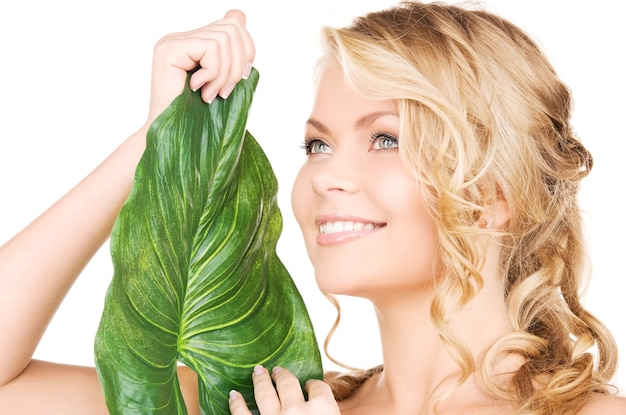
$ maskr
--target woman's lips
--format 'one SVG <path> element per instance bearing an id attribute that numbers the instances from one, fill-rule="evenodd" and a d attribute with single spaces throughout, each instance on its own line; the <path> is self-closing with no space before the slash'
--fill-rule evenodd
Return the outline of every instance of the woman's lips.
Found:
<path id="1" fill-rule="evenodd" d="M 318 245 L 328 245 L 340 243 L 363 237 L 387 225 L 386 224 L 361 220 L 329 220 L 323 221 L 318 221 L 319 225 L 319 232 L 317 238 Z"/>

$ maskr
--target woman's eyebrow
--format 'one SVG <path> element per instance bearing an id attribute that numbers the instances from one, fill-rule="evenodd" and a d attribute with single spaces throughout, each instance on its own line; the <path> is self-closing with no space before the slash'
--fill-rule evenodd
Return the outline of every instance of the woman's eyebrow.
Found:
<path id="1" fill-rule="evenodd" d="M 313 118 L 309 118 L 306 122 L 305 124 L 311 126 L 315 128 L 320 132 L 324 134 L 329 134 L 330 130 L 321 122 Z"/>
<path id="2" fill-rule="evenodd" d="M 386 111 L 378 111 L 366 114 L 359 118 L 355 123 L 355 128 L 360 129 L 369 126 L 379 118 L 385 116 L 390 116 L 399 117 L 398 114 L 392 112 Z M 327 134 L 330 132 L 329 128 L 320 121 L 313 118 L 309 118 L 305 123 L 315 128 L 322 133 Z"/>
<path id="3" fill-rule="evenodd" d="M 386 116 L 390 116 L 399 117 L 398 114 L 388 111 L 377 111 L 365 115 L 361 117 L 356 121 L 355 125 L 356 129 L 360 129 L 368 126 L 375 122 L 379 118 Z"/>

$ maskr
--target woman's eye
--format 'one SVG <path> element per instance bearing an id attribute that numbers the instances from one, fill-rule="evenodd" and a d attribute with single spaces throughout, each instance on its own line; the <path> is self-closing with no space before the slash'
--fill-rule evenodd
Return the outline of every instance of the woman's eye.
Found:
<path id="1" fill-rule="evenodd" d="M 371 136 L 372 148 L 376 150 L 389 150 L 398 148 L 399 142 L 398 138 L 390 134 L 386 133 L 373 133 Z"/>
<path id="2" fill-rule="evenodd" d="M 307 155 L 312 154 L 318 154 L 329 153 L 331 149 L 330 146 L 323 141 L 319 139 L 309 139 L 305 141 L 304 146 L 302 146 L 305 151 Z"/>

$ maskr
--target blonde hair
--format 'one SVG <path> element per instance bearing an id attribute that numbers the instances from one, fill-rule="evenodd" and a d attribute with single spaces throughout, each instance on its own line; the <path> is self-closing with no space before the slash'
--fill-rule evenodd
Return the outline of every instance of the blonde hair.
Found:
<path id="1" fill-rule="evenodd" d="M 441 247 L 440 269 L 435 297 L 431 307 L 431 318 L 459 367 L 458 386 L 475 373 L 486 391 L 519 407 L 520 414 L 574 413 L 596 393 L 610 393 L 609 382 L 617 366 L 617 346 L 607 329 L 582 306 L 579 295 L 586 266 L 580 212 L 577 200 L 579 181 L 590 172 L 593 158 L 570 129 L 572 102 L 570 91 L 559 78 L 536 43 L 515 25 L 486 11 L 436 3 L 402 2 L 394 8 L 364 15 L 347 28 L 325 28 L 323 32 L 327 49 L 322 62 L 336 61 L 342 66 L 348 82 L 371 98 L 397 101 L 400 113 L 400 153 L 406 168 L 426 187 L 430 211 L 437 224 Z M 448 316 L 468 303 L 482 286 L 481 267 L 482 251 L 477 234 L 491 231 L 476 226 L 479 216 L 492 214 L 484 201 L 505 198 L 511 212 L 507 228 L 497 231 L 503 242 L 500 262 L 505 281 L 506 299 L 514 332 L 498 340 L 478 362 L 446 323 Z M 367 371 L 326 376 L 340 398 L 344 398 L 381 367 Z M 509 353 L 523 356 L 525 363 L 503 384 L 491 370 L 498 358 Z M 431 409 L 435 409 L 450 391 L 439 390 L 431 399 Z"/>

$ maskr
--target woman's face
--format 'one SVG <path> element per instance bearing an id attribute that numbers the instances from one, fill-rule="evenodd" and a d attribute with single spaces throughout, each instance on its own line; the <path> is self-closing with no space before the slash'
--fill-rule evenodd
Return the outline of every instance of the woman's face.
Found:
<path id="1" fill-rule="evenodd" d="M 373 298 L 422 288 L 426 282 L 431 281 L 437 248 L 436 232 L 433 220 L 427 213 L 419 184 L 402 166 L 398 151 L 399 118 L 395 104 L 391 101 L 373 101 L 358 94 L 344 81 L 341 67 L 332 64 L 324 72 L 319 84 L 311 116 L 306 125 L 305 144 L 307 159 L 296 179 L 292 194 L 292 204 L 296 218 L 302 230 L 307 250 L 315 270 L 316 279 L 321 289 L 327 292 Z"/>

